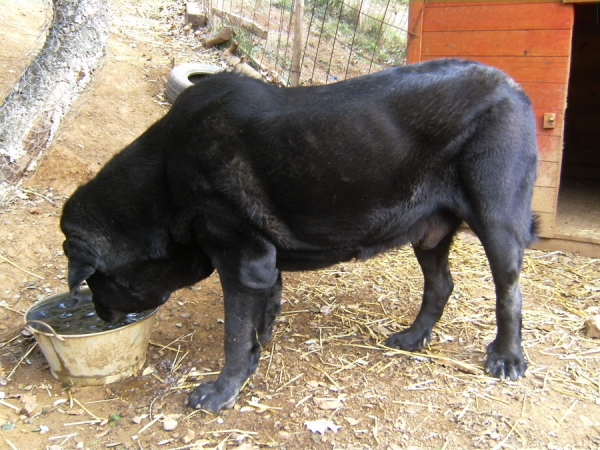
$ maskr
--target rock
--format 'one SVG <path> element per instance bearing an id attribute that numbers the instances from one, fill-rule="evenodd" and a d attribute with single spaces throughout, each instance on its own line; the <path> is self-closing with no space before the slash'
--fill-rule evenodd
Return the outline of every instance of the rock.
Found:
<path id="1" fill-rule="evenodd" d="M 25 337 L 31 337 L 33 335 L 31 331 L 29 329 L 25 328 L 21 330 L 21 335 Z"/>
<path id="2" fill-rule="evenodd" d="M 313 400 L 316 405 L 317 405 L 319 409 L 326 410 L 335 410 L 341 407 L 342 403 L 340 399 L 315 398 Z"/>
<path id="3" fill-rule="evenodd" d="M 133 423 L 138 424 L 140 424 L 142 421 L 143 420 L 148 417 L 148 414 L 141 414 L 143 415 L 136 416 L 132 418 Z"/>
<path id="4" fill-rule="evenodd" d="M 236 65 L 234 71 L 255 79 L 260 80 L 262 80 L 262 75 L 248 64 L 244 62 Z"/>
<path id="5" fill-rule="evenodd" d="M 585 333 L 586 337 L 591 338 L 600 338 L 600 314 L 592 317 L 586 322 L 585 327 Z"/>
<path id="6" fill-rule="evenodd" d="M 186 5 L 186 15 L 185 19 L 186 23 L 201 27 L 205 26 L 207 22 L 207 17 L 205 13 L 201 4 L 194 2 L 188 2 Z"/>
<path id="7" fill-rule="evenodd" d="M 230 53 L 226 52 L 222 54 L 224 59 L 230 67 L 234 67 L 241 63 L 241 58 L 237 56 L 229 54 Z"/>
<path id="8" fill-rule="evenodd" d="M 182 438 L 182 442 L 185 444 L 188 444 L 194 440 L 196 436 L 196 434 L 193 429 L 188 429 L 186 435 Z"/>
<path id="9" fill-rule="evenodd" d="M 350 417 L 344 417 L 344 418 L 349 425 L 354 426 L 358 425 L 360 421 L 360 420 Z"/>
<path id="10" fill-rule="evenodd" d="M 234 34 L 232 27 L 225 27 L 219 31 L 209 36 L 205 41 L 205 48 L 209 48 L 213 46 L 223 44 L 229 41 L 233 38 Z"/>
<path id="11" fill-rule="evenodd" d="M 22 410 L 21 412 L 29 417 L 31 417 L 38 408 L 38 404 L 35 396 L 28 394 L 21 394 L 20 399 L 23 404 Z"/>
<path id="12" fill-rule="evenodd" d="M 163 429 L 166 431 L 172 431 L 176 429 L 178 425 L 178 424 L 177 420 L 173 419 L 165 418 L 163 422 Z"/>

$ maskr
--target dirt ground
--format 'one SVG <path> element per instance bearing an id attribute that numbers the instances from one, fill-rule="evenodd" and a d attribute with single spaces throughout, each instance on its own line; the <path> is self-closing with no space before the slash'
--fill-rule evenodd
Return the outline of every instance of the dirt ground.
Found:
<path id="1" fill-rule="evenodd" d="M 173 61 L 219 62 L 217 52 L 202 50 L 199 35 L 182 29 L 183 2 L 110 0 L 114 18 L 107 62 L 96 83 L 73 113 L 66 128 L 18 193 L 0 213 L 0 448 L 23 449 L 125 448 L 130 449 L 236 448 L 429 449 L 500 448 L 600 449 L 600 340 L 585 337 L 585 319 L 600 313 L 600 261 L 563 253 L 527 252 L 522 283 L 524 299 L 523 343 L 529 366 L 527 377 L 519 382 L 499 381 L 483 374 L 484 350 L 495 334 L 493 283 L 479 241 L 464 233 L 456 240 L 451 259 L 456 288 L 428 350 L 416 356 L 389 350 L 380 345 L 388 334 L 409 325 L 420 304 L 422 278 L 411 249 L 401 249 L 364 263 L 348 263 L 317 272 L 285 275 L 284 310 L 272 342 L 265 348 L 258 372 L 245 387 L 234 409 L 216 416 L 184 407 L 190 388 L 203 379 L 212 379 L 223 363 L 222 295 L 216 275 L 192 288 L 181 290 L 162 308 L 149 348 L 145 374 L 101 387 L 65 387 L 54 379 L 34 340 L 22 333 L 22 314 L 38 299 L 66 290 L 66 259 L 61 251 L 62 236 L 58 227 L 62 204 L 79 184 L 87 181 L 108 159 L 169 110 L 162 92 Z M 48 11 L 44 2 L 33 0 L 0 0 L 0 95 L 4 95 L 26 65 Z M 322 434 L 310 431 L 306 423 L 323 419 L 333 426 Z M 175 431 L 164 431 L 165 418 L 171 416 L 178 422 Z"/>

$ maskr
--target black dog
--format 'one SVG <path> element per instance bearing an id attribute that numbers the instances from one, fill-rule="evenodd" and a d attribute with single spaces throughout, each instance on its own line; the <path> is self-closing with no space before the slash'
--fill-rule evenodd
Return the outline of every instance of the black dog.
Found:
<path id="1" fill-rule="evenodd" d="M 233 74 L 214 75 L 182 93 L 166 115 L 108 163 L 93 180 L 78 189 L 65 206 L 61 222 L 69 264 L 68 282 L 73 295 L 78 295 L 79 285 L 87 279 L 98 315 L 111 322 L 128 313 L 151 309 L 163 304 L 174 290 L 196 283 L 217 270 L 221 278 L 225 304 L 225 364 L 217 380 L 197 387 L 188 400 L 191 407 L 217 411 L 233 405 L 244 382 L 256 370 L 262 346 L 270 339 L 275 317 L 280 313 L 281 271 L 317 269 L 355 258 L 364 260 L 388 249 L 411 243 L 424 275 L 423 304 L 412 327 L 387 339 L 387 346 L 416 351 L 427 343 L 454 287 L 447 260 L 452 237 L 464 220 L 481 240 L 489 260 L 497 294 L 497 337 L 487 350 L 486 370 L 495 376 L 517 379 L 527 370 L 521 348 L 521 296 L 518 282 L 525 248 L 534 239 L 535 228 L 531 210 L 532 191 L 536 177 L 537 157 L 534 117 L 529 99 L 514 81 L 499 71 L 473 62 L 442 60 L 398 68 L 326 86 L 284 89 Z"/>

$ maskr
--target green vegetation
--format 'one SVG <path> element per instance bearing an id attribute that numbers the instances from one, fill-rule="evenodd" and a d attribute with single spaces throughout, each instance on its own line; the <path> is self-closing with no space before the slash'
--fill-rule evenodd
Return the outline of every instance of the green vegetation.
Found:
<path id="1" fill-rule="evenodd" d="M 406 17 L 408 13 L 408 0 L 305 0 L 305 33 L 311 33 L 303 38 L 307 44 L 303 79 L 307 70 L 306 62 L 314 62 L 317 66 L 317 70 L 312 72 L 316 79 L 309 81 L 313 83 L 321 83 L 327 81 L 321 78 L 323 72 L 330 73 L 330 69 L 337 66 L 336 77 L 352 76 L 372 70 L 404 64 L 406 59 L 406 31 L 401 28 L 406 27 Z M 262 0 L 241 2 L 234 0 L 225 9 L 230 9 L 269 27 L 269 37 L 267 41 L 259 39 L 248 31 L 236 27 L 236 38 L 239 42 L 241 51 L 253 60 L 262 61 L 285 78 L 290 69 L 292 40 L 288 35 L 293 24 L 291 15 L 294 7 L 294 0 Z M 352 64 L 351 70 L 339 68 L 348 61 Z M 317 48 L 319 54 L 315 56 Z"/>
<path id="2" fill-rule="evenodd" d="M 370 61 L 372 59 L 376 64 L 384 66 L 405 64 L 406 55 L 406 32 L 394 24 L 395 13 L 399 10 L 405 13 L 408 7 L 408 0 L 381 1 L 373 0 L 309 0 L 306 6 L 306 11 L 312 13 L 313 7 L 317 21 L 313 20 L 312 33 L 318 33 L 321 23 L 323 23 L 323 31 L 330 40 L 334 37 L 346 47 L 358 53 L 360 58 Z M 315 27 L 316 21 L 319 25 Z"/>

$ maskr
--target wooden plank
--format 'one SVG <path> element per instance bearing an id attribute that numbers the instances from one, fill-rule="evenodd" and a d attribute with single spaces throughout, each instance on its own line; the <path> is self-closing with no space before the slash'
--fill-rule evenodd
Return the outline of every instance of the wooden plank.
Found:
<path id="1" fill-rule="evenodd" d="M 422 39 L 422 55 L 451 57 L 460 55 L 479 56 L 569 56 L 571 44 L 571 30 L 514 30 L 512 31 L 453 31 L 424 33 Z"/>
<path id="2" fill-rule="evenodd" d="M 427 8 L 443 7 L 452 6 L 479 6 L 482 4 L 482 0 L 477 1 L 459 0 L 428 0 L 426 4 Z M 503 5 L 508 4 L 514 6 L 522 4 L 539 3 L 551 4 L 552 3 L 562 3 L 562 0 L 499 0 L 495 1 L 485 1 L 485 5 Z"/>
<path id="3" fill-rule="evenodd" d="M 548 187 L 536 186 L 534 189 L 532 204 L 532 209 L 537 212 L 543 212 L 555 214 L 556 210 L 556 205 L 558 194 L 558 187 Z"/>
<path id="4" fill-rule="evenodd" d="M 538 169 L 538 177 L 536 182 L 536 186 L 545 187 L 554 187 L 558 188 L 560 183 L 560 162 L 554 162 L 540 161 Z"/>
<path id="5" fill-rule="evenodd" d="M 593 258 L 600 258 L 600 244 L 598 244 L 553 238 L 546 238 L 542 237 L 530 245 L 530 248 L 550 252 L 560 251 L 568 253 L 573 253 L 582 256 Z"/>
<path id="6" fill-rule="evenodd" d="M 564 109 L 566 105 L 567 85 L 562 83 L 520 83 L 523 88 L 530 98 L 533 104 L 534 108 L 541 109 Z"/>
<path id="7" fill-rule="evenodd" d="M 555 162 L 559 162 L 562 160 L 563 144 L 563 136 L 543 135 L 539 135 L 538 133 L 537 138 L 539 156 L 541 161 Z"/>
<path id="8" fill-rule="evenodd" d="M 261 39 L 267 39 L 268 35 L 268 30 L 264 27 L 256 22 L 248 18 L 242 16 L 238 14 L 230 13 L 217 8 L 213 7 L 211 11 L 214 14 L 222 18 L 224 21 L 233 26 L 244 29 L 255 35 Z"/>
<path id="9" fill-rule="evenodd" d="M 421 53 L 423 14 L 424 2 L 421 0 L 415 0 L 410 3 L 409 10 L 408 27 L 407 50 L 407 64 L 413 64 L 421 61 Z"/>
<path id="10" fill-rule="evenodd" d="M 438 31 L 528 30 L 548 30 L 571 29 L 573 25 L 573 8 L 560 3 L 526 3 L 516 5 L 512 3 L 491 4 L 485 3 L 469 6 L 461 4 L 447 5 L 446 7 L 426 8 L 424 12 L 423 32 Z"/>
<path id="11" fill-rule="evenodd" d="M 453 56 L 459 58 L 473 60 L 498 68 L 511 76 L 519 83 L 531 83 L 535 82 L 558 83 L 566 83 L 569 71 L 569 57 L 537 57 L 509 56 L 505 57 L 491 56 L 471 56 L 462 54 Z M 421 60 L 425 61 L 429 60 L 440 59 L 440 56 L 429 56 L 423 55 Z"/>

